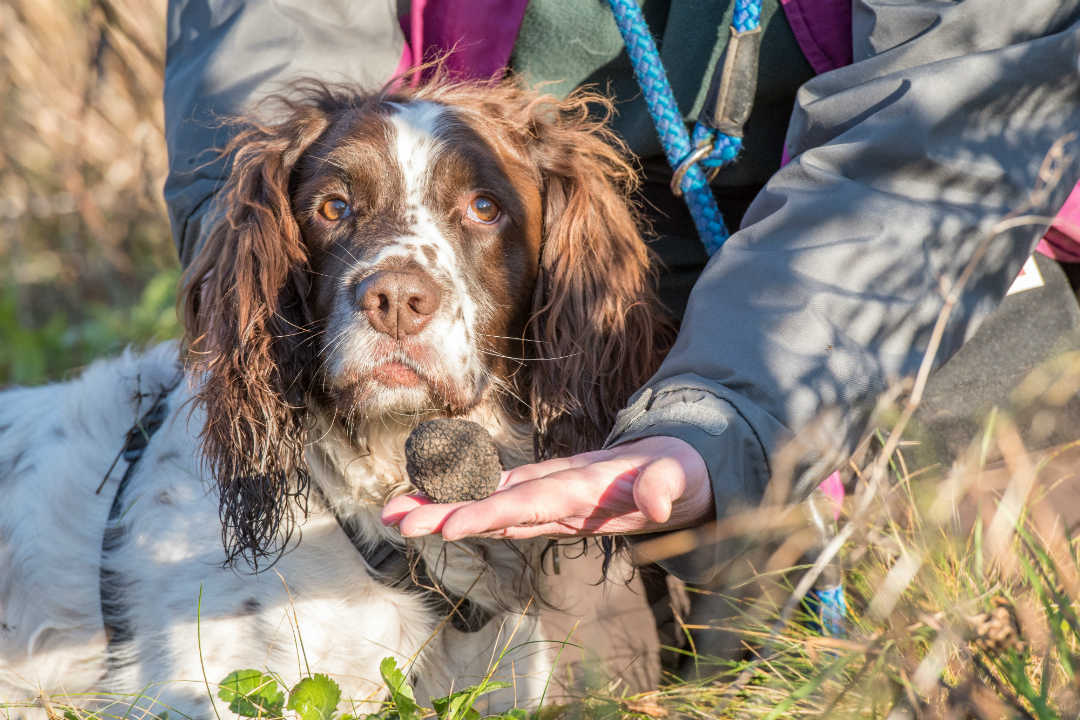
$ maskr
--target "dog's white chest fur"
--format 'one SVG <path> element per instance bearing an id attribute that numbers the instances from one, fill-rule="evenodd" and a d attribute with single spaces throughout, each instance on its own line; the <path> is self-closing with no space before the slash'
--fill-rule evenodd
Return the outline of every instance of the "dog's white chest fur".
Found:
<path id="1" fill-rule="evenodd" d="M 40 689 L 52 694 L 92 690 L 132 693 L 148 687 L 142 706 L 160 703 L 203 717 L 210 711 L 203 675 L 212 685 L 233 670 L 251 667 L 279 672 L 288 684 L 308 668 L 333 675 L 348 698 L 381 698 L 380 660 L 388 655 L 410 664 L 424 691 L 438 693 L 482 678 L 493 646 L 519 621 L 515 613 L 504 611 L 479 632 L 466 635 L 447 627 L 418 655 L 441 619 L 415 589 L 389 587 L 376 579 L 320 497 L 338 497 L 338 512 L 357 520 L 361 533 L 375 542 L 385 530 L 377 518 L 382 499 L 405 484 L 395 433 L 375 434 L 366 455 L 326 437 L 312 451 L 312 475 L 323 492 L 314 494 L 298 543 L 271 568 L 256 574 L 224 567 L 217 494 L 204 476 L 196 438 L 202 420 L 189 403 L 184 384 L 169 396 L 170 414 L 135 467 L 102 569 L 102 535 L 125 463 L 122 459 L 99 494 L 95 492 L 134 418 L 149 407 L 147 397 L 138 408 L 136 393 L 153 393 L 176 372 L 175 346 L 166 344 L 141 357 L 132 355 L 94 365 L 81 379 L 66 384 L 4 393 L 0 422 L 5 428 L 0 449 L 0 479 L 7 501 L 0 510 L 0 693 L 5 701 L 34 698 Z M 441 581 L 452 591 L 463 592 L 479 575 L 492 574 L 498 558 L 428 541 L 422 553 L 441 566 Z M 519 701 L 537 700 L 550 665 L 547 652 L 512 652 Z M 496 577 L 480 579 L 470 597 L 496 611 Z M 117 612 L 109 639 L 102 626 L 101 571 Z M 540 638 L 535 613 L 524 615 L 513 644 Z M 329 481 L 327 471 L 342 470 Z M 511 696 L 495 702 L 513 704 Z"/>

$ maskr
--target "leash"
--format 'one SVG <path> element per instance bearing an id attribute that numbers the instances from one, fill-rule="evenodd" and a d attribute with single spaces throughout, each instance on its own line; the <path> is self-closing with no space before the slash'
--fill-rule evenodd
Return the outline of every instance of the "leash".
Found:
<path id="1" fill-rule="evenodd" d="M 135 424 L 126 432 L 124 444 L 105 474 L 94 494 L 99 494 L 109 479 L 119 460 L 123 458 L 128 464 L 114 494 L 102 538 L 101 549 L 102 562 L 99 567 L 99 597 L 107 646 L 106 662 L 111 668 L 119 662 L 116 655 L 110 651 L 117 644 L 133 639 L 133 631 L 124 612 L 125 606 L 123 597 L 126 586 L 124 581 L 113 571 L 105 567 L 104 556 L 118 548 L 124 539 L 125 528 L 121 523 L 124 507 L 124 496 L 137 466 L 147 447 L 151 437 L 163 424 L 168 415 L 167 398 L 179 385 L 183 377 L 183 370 L 178 370 L 174 379 L 159 389 L 150 408 L 136 420 Z M 139 399 L 145 396 L 139 393 Z"/>
<path id="2" fill-rule="evenodd" d="M 651 33 L 635 0 L 609 0 L 616 21 L 668 161 L 673 170 L 672 190 L 675 195 L 682 195 L 689 209 L 700 238 L 709 255 L 714 254 L 730 236 L 709 185 L 709 180 L 702 166 L 714 172 L 736 160 L 742 148 L 743 127 L 751 111 L 756 87 L 761 31 L 761 0 L 736 0 L 729 43 L 719 72 L 714 71 L 707 103 L 695 126 L 692 139 L 686 128 Z"/>
<path id="3" fill-rule="evenodd" d="M 730 236 L 709 185 L 709 180 L 720 169 L 736 161 L 742 149 L 743 129 L 752 109 L 760 54 L 762 0 L 735 0 L 729 41 L 720 66 L 714 69 L 707 98 L 691 135 L 687 130 L 651 33 L 635 0 L 608 0 L 668 162 L 673 170 L 671 190 L 686 202 L 703 245 L 711 257 Z M 837 577 L 834 581 L 813 590 L 807 599 L 814 626 L 824 634 L 839 636 L 845 635 L 846 601 L 842 581 Z"/>

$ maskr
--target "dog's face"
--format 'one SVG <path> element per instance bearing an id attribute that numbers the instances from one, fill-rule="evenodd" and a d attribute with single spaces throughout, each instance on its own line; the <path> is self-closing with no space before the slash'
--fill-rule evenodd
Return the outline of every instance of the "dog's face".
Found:
<path id="1" fill-rule="evenodd" d="M 522 340 L 539 269 L 542 222 L 540 175 L 523 154 L 490 142 L 493 131 L 481 120 L 437 102 L 384 102 L 365 112 L 346 113 L 333 119 L 320 140 L 305 153 L 294 170 L 293 208 L 307 249 L 312 278 L 309 302 L 315 317 L 326 323 L 319 338 L 320 400 L 335 405 L 338 412 L 371 418 L 387 414 L 461 413 L 477 405 L 495 386 L 507 388 L 523 357 Z"/>
<path id="2" fill-rule="evenodd" d="M 436 83 L 416 90 L 370 94 L 312 83 L 293 88 L 276 123 L 246 125 L 228 147 L 233 167 L 218 200 L 223 212 L 188 272 L 183 301 L 188 364 L 205 378 L 196 398 L 207 414 L 202 448 L 221 490 L 224 534 L 230 556 L 258 557 L 282 545 L 291 523 L 286 498 L 303 493 L 306 477 L 304 451 L 314 412 L 353 435 L 389 418 L 407 425 L 433 415 L 457 415 L 485 402 L 505 418 L 532 423 L 539 456 L 598 448 L 618 410 L 655 369 L 669 334 L 650 281 L 650 259 L 628 202 L 636 177 L 602 122 L 588 112 L 604 99 L 578 94 L 560 102 L 509 84 Z"/>

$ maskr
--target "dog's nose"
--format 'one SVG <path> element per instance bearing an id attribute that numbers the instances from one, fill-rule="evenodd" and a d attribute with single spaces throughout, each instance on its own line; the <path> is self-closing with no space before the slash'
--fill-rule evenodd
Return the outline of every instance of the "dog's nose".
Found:
<path id="1" fill-rule="evenodd" d="M 375 273 L 363 279 L 356 288 L 357 304 L 368 318 L 374 329 L 397 339 L 419 332 L 426 326 L 439 306 L 442 292 L 434 279 L 422 272 L 407 270 L 383 270 Z"/>

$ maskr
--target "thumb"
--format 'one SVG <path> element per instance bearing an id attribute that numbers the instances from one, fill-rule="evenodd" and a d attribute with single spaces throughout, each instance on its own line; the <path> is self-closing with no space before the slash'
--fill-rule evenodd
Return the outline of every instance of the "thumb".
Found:
<path id="1" fill-rule="evenodd" d="M 658 523 L 666 523 L 671 517 L 673 503 L 686 491 L 686 479 L 683 467 L 674 457 L 661 457 L 654 460 L 644 467 L 635 482 L 633 490 L 635 504 L 648 520 Z"/>

